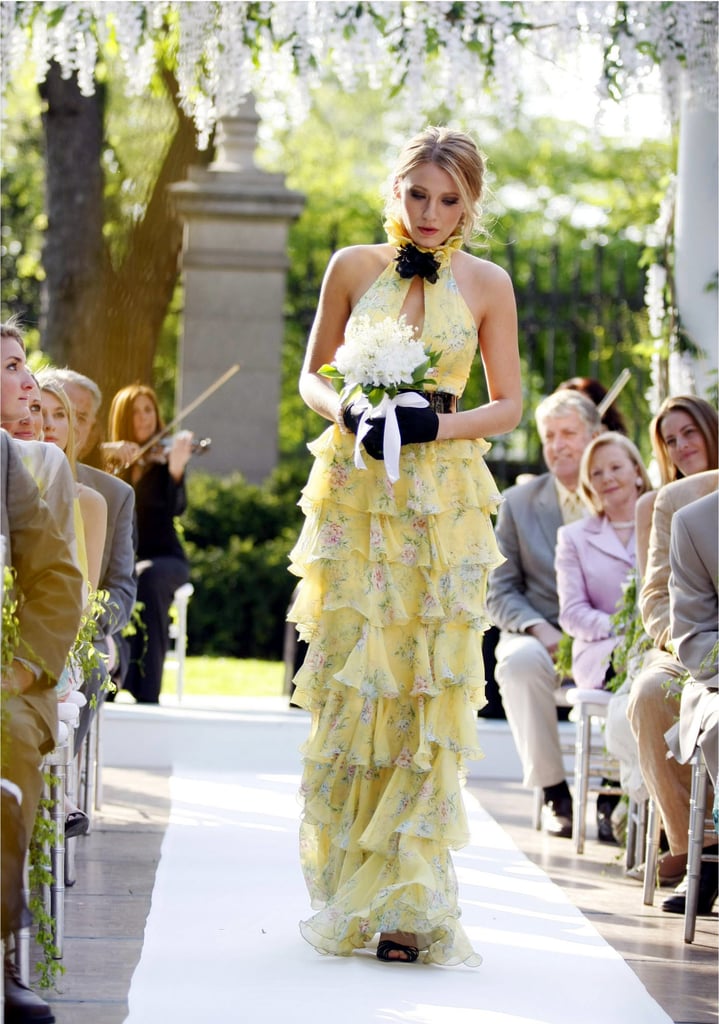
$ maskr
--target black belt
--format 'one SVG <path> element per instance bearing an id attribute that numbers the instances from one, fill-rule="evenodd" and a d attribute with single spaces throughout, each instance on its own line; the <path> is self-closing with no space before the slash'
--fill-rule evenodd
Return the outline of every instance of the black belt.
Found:
<path id="1" fill-rule="evenodd" d="M 441 391 L 419 391 L 428 401 L 431 409 L 437 413 L 453 413 L 457 411 L 457 398 L 455 395 Z"/>

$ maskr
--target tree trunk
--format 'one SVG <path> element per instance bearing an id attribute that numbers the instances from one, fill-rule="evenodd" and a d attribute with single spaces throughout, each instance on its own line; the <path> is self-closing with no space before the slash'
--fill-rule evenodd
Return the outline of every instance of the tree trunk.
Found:
<path id="1" fill-rule="evenodd" d="M 153 188 L 143 219 L 134 226 L 129 236 L 122 265 L 107 281 L 105 332 L 106 359 L 112 369 L 108 376 L 114 390 L 136 380 L 152 385 L 154 356 L 162 327 L 177 282 L 184 226 L 171 205 L 167 185 L 184 178 L 191 163 L 207 162 L 208 156 L 197 151 L 194 125 L 176 106 L 178 122 Z M 165 76 L 169 92 L 175 98 L 175 82 L 170 76 Z"/>
<path id="2" fill-rule="evenodd" d="M 67 365 L 97 381 L 105 397 L 105 413 L 116 390 L 137 380 L 152 385 L 154 358 L 163 323 L 177 282 L 182 241 L 182 224 L 170 204 L 167 185 L 185 177 L 190 163 L 206 163 L 210 156 L 197 150 L 193 123 L 178 109 L 176 81 L 168 72 L 163 79 L 177 111 L 177 128 L 170 141 L 143 218 L 130 228 L 121 263 L 113 267 L 103 237 L 103 178 L 101 165 L 104 101 L 100 88 L 92 97 L 81 97 L 75 76 L 64 81 L 53 64 L 41 91 L 47 107 L 43 117 L 46 141 L 47 236 L 43 254 L 46 279 L 41 330 L 43 348 L 57 365 Z"/>
<path id="3" fill-rule="evenodd" d="M 103 196 L 103 178 L 101 164 L 103 133 L 104 93 L 99 87 L 91 97 L 81 96 L 76 77 L 62 79 L 58 65 L 53 63 L 41 88 L 41 94 L 46 103 L 42 118 L 45 134 L 46 201 L 48 225 L 43 252 L 43 263 L 46 276 L 42 302 L 41 327 L 43 348 L 59 366 L 67 363 L 78 369 L 80 361 L 89 366 L 101 360 L 102 330 L 98 314 L 104 289 Z"/>

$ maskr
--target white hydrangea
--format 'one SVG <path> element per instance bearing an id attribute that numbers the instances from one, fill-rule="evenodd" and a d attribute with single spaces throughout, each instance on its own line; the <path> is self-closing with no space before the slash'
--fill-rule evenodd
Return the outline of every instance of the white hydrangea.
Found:
<path id="1" fill-rule="evenodd" d="M 396 319 L 389 317 L 374 322 L 367 316 L 360 316 L 350 322 L 346 330 L 344 344 L 337 350 L 333 365 L 344 377 L 346 384 L 359 384 L 363 387 L 377 387 L 385 389 L 395 389 L 402 385 L 412 385 L 414 371 L 428 360 L 423 344 L 415 338 L 415 328 L 407 324 L 405 316 Z"/>

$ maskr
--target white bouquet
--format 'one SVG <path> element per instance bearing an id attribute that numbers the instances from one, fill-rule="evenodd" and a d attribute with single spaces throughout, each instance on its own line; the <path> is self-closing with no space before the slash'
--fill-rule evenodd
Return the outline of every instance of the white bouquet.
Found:
<path id="1" fill-rule="evenodd" d="M 384 453 L 387 475 L 393 482 L 398 479 L 400 439 L 395 409 L 397 405 L 421 408 L 429 404 L 424 397 L 413 392 L 434 381 L 435 368 L 441 354 L 427 350 L 416 337 L 416 328 L 407 324 L 404 314 L 398 319 L 387 317 L 380 321 L 373 321 L 366 314 L 350 321 L 345 332 L 345 343 L 338 348 L 333 363 L 320 366 L 319 373 L 343 384 L 340 395 L 343 407 L 353 402 L 356 411 L 362 412 L 357 431 L 354 457 L 356 468 L 366 468 L 360 449 L 361 441 L 371 428 L 373 419 L 385 418 Z"/>

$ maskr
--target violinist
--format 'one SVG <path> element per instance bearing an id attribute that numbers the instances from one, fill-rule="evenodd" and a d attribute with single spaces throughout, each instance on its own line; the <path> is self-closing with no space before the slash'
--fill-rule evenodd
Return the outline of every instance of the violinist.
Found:
<path id="1" fill-rule="evenodd" d="M 193 434 L 183 429 L 174 435 L 168 448 L 164 445 L 153 446 L 138 459 L 137 454 L 164 429 L 155 392 L 148 385 L 132 384 L 120 390 L 111 403 L 109 428 L 113 457 L 126 467 L 119 474 L 134 488 L 137 519 L 137 600 L 140 605 L 141 623 L 129 639 L 129 665 L 124 685 L 138 703 L 159 703 L 164 661 L 168 646 L 169 612 L 175 590 L 189 580 L 189 564 L 176 529 L 175 520 L 186 508 L 185 469 L 193 450 Z"/>

